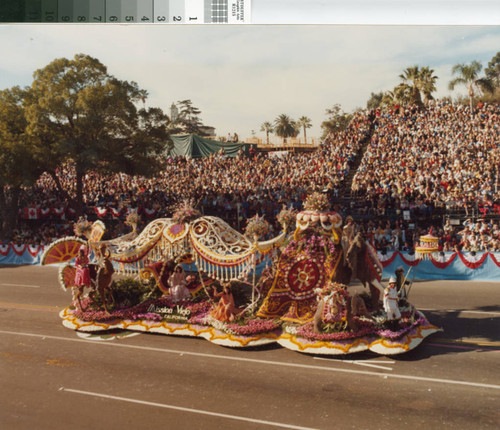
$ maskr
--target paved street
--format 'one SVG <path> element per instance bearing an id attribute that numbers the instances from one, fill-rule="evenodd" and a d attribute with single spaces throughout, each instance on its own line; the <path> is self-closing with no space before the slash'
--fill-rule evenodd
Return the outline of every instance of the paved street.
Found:
<path id="1" fill-rule="evenodd" d="M 499 429 L 500 422 L 500 282 L 425 281 L 414 283 L 409 300 L 427 315 L 430 321 L 445 330 L 428 338 L 415 350 L 400 356 L 378 356 L 370 352 L 346 356 L 315 357 L 272 346 L 247 350 L 230 349 L 214 345 L 202 339 L 143 334 L 108 340 L 84 339 L 62 325 L 58 313 L 69 304 L 72 295 L 59 289 L 55 267 L 0 267 L 0 371 L 2 386 L 0 394 L 0 429 L 13 429 L 236 429 L 294 428 L 299 429 L 381 429 L 404 428 Z"/>

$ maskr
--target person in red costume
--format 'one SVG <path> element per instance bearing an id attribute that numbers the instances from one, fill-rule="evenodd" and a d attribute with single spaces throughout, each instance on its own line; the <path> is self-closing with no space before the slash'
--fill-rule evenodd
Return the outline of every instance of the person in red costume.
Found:
<path id="1" fill-rule="evenodd" d="M 75 287 L 85 287 L 91 285 L 91 280 L 89 268 L 88 248 L 84 245 L 82 245 L 79 250 L 78 256 L 76 257 L 75 264 L 76 269 L 75 278 Z"/>

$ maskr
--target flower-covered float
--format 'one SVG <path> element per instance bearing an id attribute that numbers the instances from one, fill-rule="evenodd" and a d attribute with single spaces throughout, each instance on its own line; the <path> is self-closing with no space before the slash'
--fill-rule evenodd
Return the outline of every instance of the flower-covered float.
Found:
<path id="1" fill-rule="evenodd" d="M 356 277 L 343 258 L 353 250 L 343 250 L 340 239 L 342 218 L 330 209 L 326 196 L 314 192 L 306 201 L 301 213 L 284 208 L 277 218 L 283 228 L 281 234 L 271 240 L 258 241 L 269 232 L 269 226 L 263 218 L 257 216 L 249 220 L 244 236 L 219 218 L 200 215 L 185 202 L 170 218 L 158 219 L 148 224 L 139 235 L 135 232 L 110 240 L 103 240 L 105 225 L 99 221 L 84 229 L 75 226 L 75 233 L 85 232 L 86 240 L 79 237 L 70 237 L 54 242 L 45 252 L 41 264 L 61 263 L 59 279 L 62 288 L 73 290 L 73 303 L 60 313 L 64 326 L 82 332 L 95 332 L 121 329 L 165 334 L 202 337 L 214 343 L 231 347 L 250 347 L 276 342 L 289 349 L 316 354 L 346 354 L 368 349 L 381 354 L 399 354 L 414 348 L 428 335 L 440 330 L 434 326 L 404 298 L 398 300 L 400 319 L 389 319 L 378 300 L 380 284 L 372 289 L 372 294 L 350 294 L 345 284 L 345 271 Z M 363 249 L 365 261 L 359 263 L 373 269 L 374 277 L 380 281 L 376 263 L 367 264 L 374 257 L 366 245 Z M 269 264 L 257 281 L 256 267 L 265 260 Z M 88 269 L 90 281 L 82 284 L 81 272 Z M 295 230 L 287 235 L 288 229 L 295 221 Z M 86 261 L 82 249 L 89 253 Z"/>

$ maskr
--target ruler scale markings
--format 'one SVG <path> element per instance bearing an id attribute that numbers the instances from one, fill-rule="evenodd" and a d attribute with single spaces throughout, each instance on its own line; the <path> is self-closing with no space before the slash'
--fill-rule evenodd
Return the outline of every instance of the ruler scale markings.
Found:
<path id="1" fill-rule="evenodd" d="M 74 0 L 73 5 L 73 22 L 78 23 L 84 23 L 89 22 L 89 4 L 88 0 Z"/>
<path id="2" fill-rule="evenodd" d="M 212 0 L 204 0 L 204 23 L 212 23 L 211 18 L 212 4 Z"/>
<path id="3" fill-rule="evenodd" d="M 58 22 L 57 5 L 57 0 L 41 0 L 41 22 L 48 23 Z"/>
<path id="4" fill-rule="evenodd" d="M 169 0 L 169 22 L 174 23 L 180 24 L 185 23 L 186 19 L 185 14 L 185 4 L 184 0 Z"/>
<path id="5" fill-rule="evenodd" d="M 121 22 L 132 23 L 134 23 L 138 21 L 137 10 L 137 3 L 139 3 L 135 0 L 122 0 L 121 13 L 122 13 Z"/>
<path id="6" fill-rule="evenodd" d="M 185 24 L 224 23 L 237 24 L 251 21 L 251 0 L 19 0 L 16 7 L 0 6 L 0 22 L 87 23 L 162 23 Z"/>
<path id="7" fill-rule="evenodd" d="M 105 0 L 88 0 L 89 8 L 89 22 L 94 23 L 101 23 L 105 22 Z"/>
<path id="8" fill-rule="evenodd" d="M 120 21 L 119 20 L 121 13 L 121 0 L 106 0 L 106 22 L 116 23 Z"/>
<path id="9" fill-rule="evenodd" d="M 168 23 L 169 21 L 169 10 L 170 2 L 163 0 L 154 0 L 154 22 L 161 23 Z"/>
<path id="10" fill-rule="evenodd" d="M 25 22 L 41 22 L 41 0 L 25 0 Z"/>
<path id="11" fill-rule="evenodd" d="M 73 0 L 58 0 L 58 11 L 59 21 L 65 23 L 72 22 L 73 14 Z"/>
<path id="12" fill-rule="evenodd" d="M 142 0 L 137 3 L 137 22 L 142 23 L 152 23 L 153 21 L 153 0 Z"/>
<path id="13" fill-rule="evenodd" d="M 185 4 L 186 23 L 191 24 L 200 24 L 204 23 L 204 0 L 191 0 Z"/>

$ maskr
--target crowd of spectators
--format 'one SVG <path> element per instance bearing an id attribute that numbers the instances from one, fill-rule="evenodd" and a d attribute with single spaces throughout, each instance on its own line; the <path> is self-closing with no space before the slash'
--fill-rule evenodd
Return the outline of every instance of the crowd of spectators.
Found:
<path id="1" fill-rule="evenodd" d="M 433 234 L 439 238 L 439 250 L 445 252 L 472 252 L 500 252 L 500 229 L 498 220 L 488 220 L 483 218 L 476 221 L 469 219 L 461 225 L 453 226 L 449 219 L 442 225 L 433 225 Z M 379 251 L 385 252 L 400 251 L 412 251 L 419 240 L 420 236 L 427 235 L 430 229 L 426 227 L 409 228 L 408 223 L 397 221 L 393 224 L 388 221 L 375 222 L 371 220 L 361 223 L 354 223 L 354 231 L 362 233 L 375 247 Z"/>
<path id="2" fill-rule="evenodd" d="M 191 200 L 204 215 L 220 216 L 242 232 L 249 217 L 257 213 L 264 216 L 277 230 L 276 215 L 284 205 L 300 210 L 307 194 L 313 191 L 327 192 L 333 203 L 338 202 L 340 190 L 362 148 L 367 147 L 352 181 L 352 202 L 337 208 L 344 216 L 351 214 L 358 219 L 357 228 L 370 238 L 379 250 L 411 250 L 420 234 L 425 234 L 431 222 L 440 237 L 443 250 L 499 250 L 498 222 L 486 221 L 488 230 L 469 221 L 469 228 L 438 224 L 431 217 L 437 208 L 451 212 L 464 209 L 473 216 L 472 209 L 480 207 L 484 215 L 493 214 L 500 201 L 498 182 L 500 163 L 500 112 L 497 106 L 481 105 L 473 113 L 465 106 L 437 100 L 422 110 L 409 106 L 386 112 L 357 112 L 345 131 L 329 135 L 314 153 L 242 154 L 232 158 L 219 153 L 200 159 L 178 157 L 165 159 L 162 170 L 153 178 L 123 174 L 105 175 L 87 171 L 83 183 L 84 212 L 92 219 L 96 218 L 95 208 L 147 208 L 154 211 L 156 217 L 167 217 L 172 215 L 174 205 L 185 199 Z M 14 233 L 11 242 L 31 244 L 47 244 L 55 239 L 72 233 L 71 222 L 63 218 L 48 222 L 30 221 Z M 66 207 L 69 203 L 50 175 L 44 173 L 33 187 L 22 190 L 21 207 Z M 75 176 L 71 165 L 64 165 L 57 173 L 63 187 L 74 198 Z M 106 223 L 111 237 L 127 232 L 122 215 L 120 223 L 110 216 Z M 430 222 L 419 229 L 403 216 L 407 211 L 410 219 L 425 218 Z"/>
<path id="3" fill-rule="evenodd" d="M 472 113 L 468 106 L 451 104 L 445 101 L 437 101 L 429 104 L 425 110 L 409 107 L 382 113 L 377 112 L 371 141 L 352 183 L 352 194 L 361 198 L 361 210 L 368 211 L 384 216 L 390 211 L 400 213 L 409 209 L 411 217 L 430 216 L 436 208 L 446 209 L 448 212 L 465 208 L 467 214 L 472 215 L 474 210 L 484 215 L 498 211 L 500 200 L 499 184 L 500 154 L 500 111 L 497 106 L 482 104 Z"/>
<path id="4" fill-rule="evenodd" d="M 242 153 L 232 159 L 220 153 L 213 154 L 206 158 L 194 159 L 183 157 L 167 158 L 164 162 L 163 169 L 153 178 L 122 174 L 106 175 L 90 172 L 85 175 L 83 189 L 84 210 L 90 217 L 95 216 L 94 207 L 120 209 L 125 207 L 133 209 L 140 208 L 154 209 L 157 217 L 171 216 L 175 204 L 185 199 L 192 201 L 203 214 L 221 217 L 240 230 L 246 225 L 246 220 L 255 214 L 264 215 L 274 228 L 278 228 L 276 216 L 283 206 L 300 209 L 307 194 L 314 191 L 323 191 L 335 198 L 344 179 L 349 172 L 351 164 L 369 133 L 370 121 L 368 113 L 361 112 L 356 114 L 346 130 L 328 137 L 317 151 L 310 153 L 280 153 L 274 156 L 256 152 L 249 158 Z M 34 186 L 24 191 L 21 200 L 21 207 L 28 206 L 38 208 L 68 206 L 67 202 L 51 176 L 45 172 Z M 15 240 L 24 240 L 27 244 L 39 239 L 43 244 L 53 239 L 53 229 L 29 233 L 29 229 L 18 233 Z M 57 175 L 64 189 L 74 189 L 75 177 L 73 169 L 69 166 L 62 166 Z M 66 224 L 60 224 L 59 232 L 67 231 Z"/>

